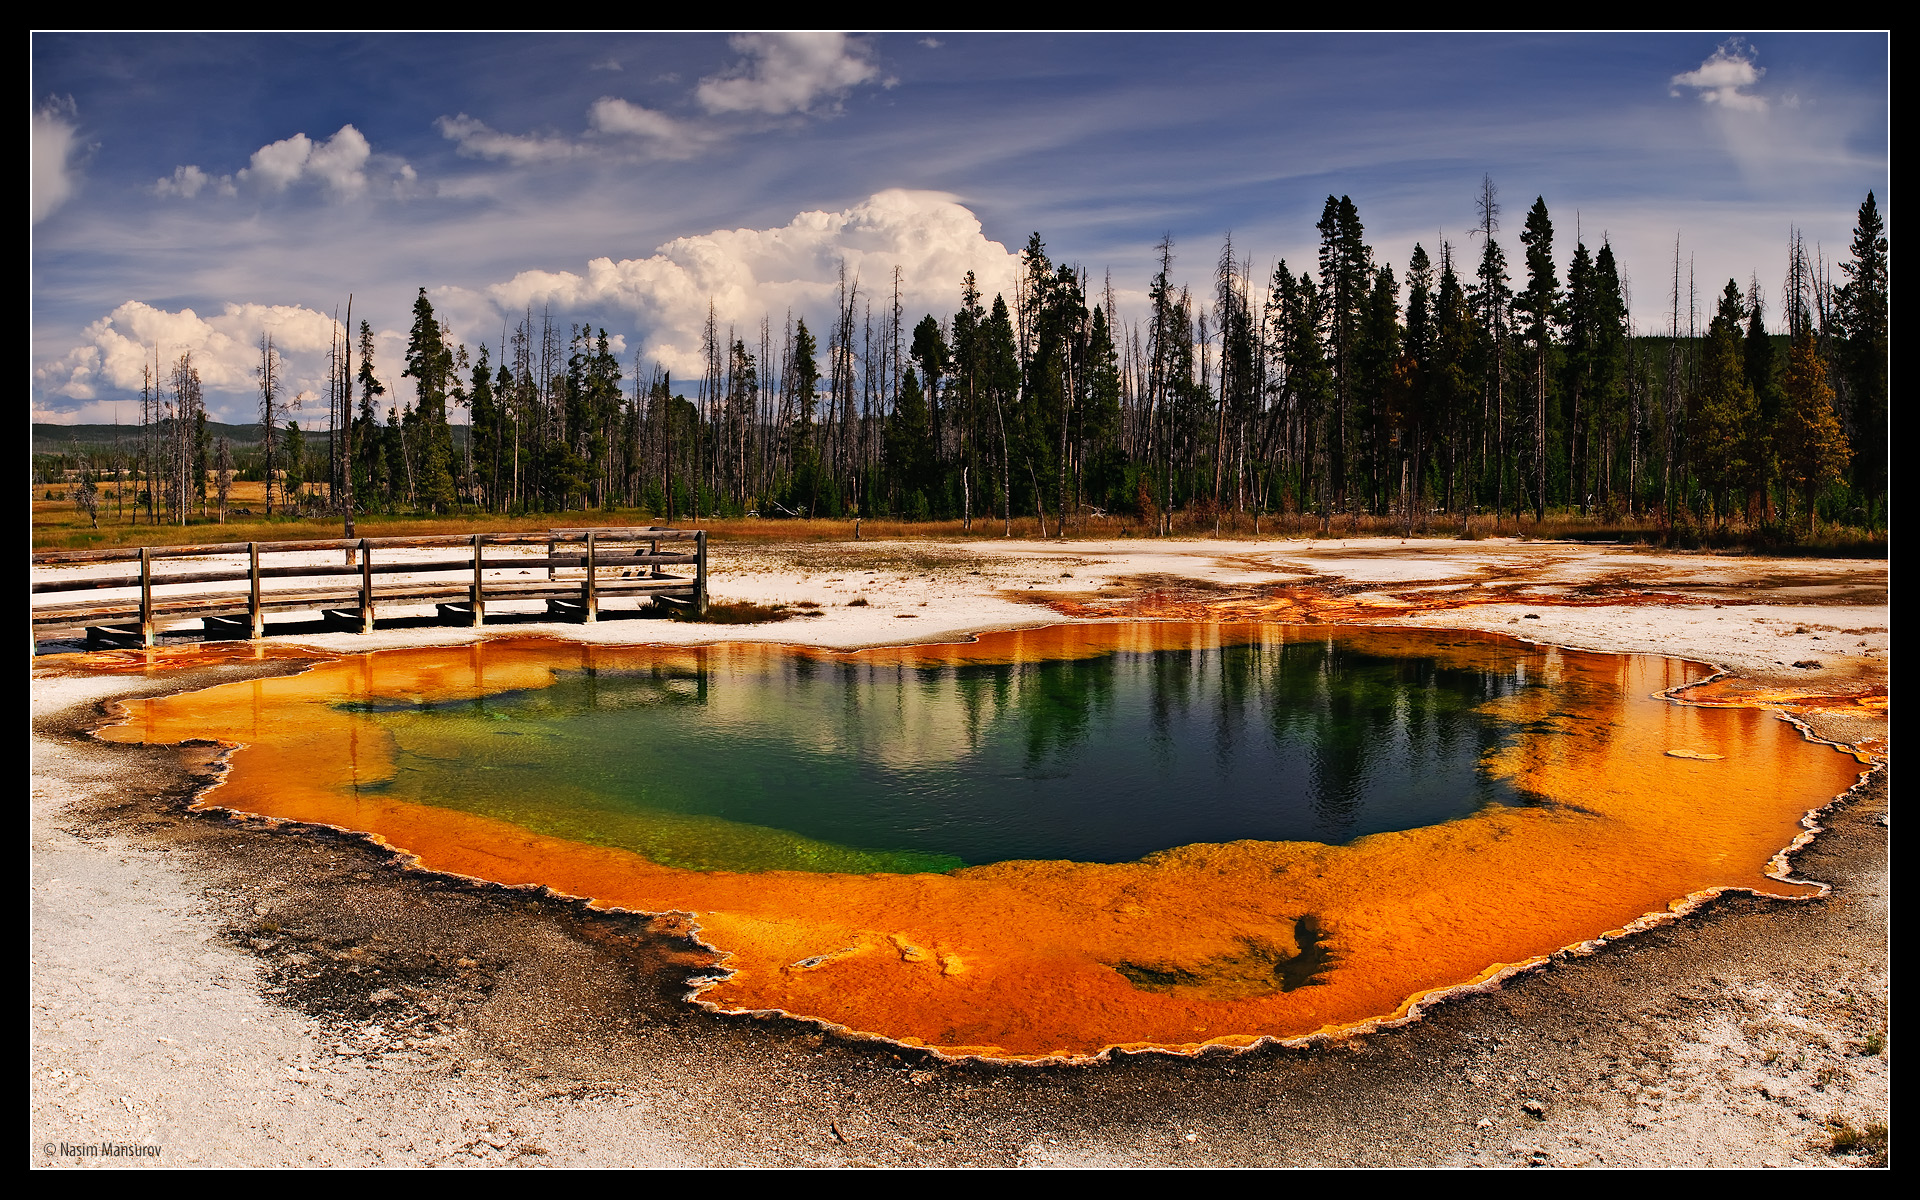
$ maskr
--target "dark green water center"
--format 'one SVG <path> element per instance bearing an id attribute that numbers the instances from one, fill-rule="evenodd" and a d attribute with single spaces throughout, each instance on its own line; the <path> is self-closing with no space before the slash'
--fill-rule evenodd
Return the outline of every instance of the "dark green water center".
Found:
<path id="1" fill-rule="evenodd" d="M 1180 845 L 1245 839 L 1344 842 L 1369 833 L 1418 827 L 1468 815 L 1485 805 L 1532 802 L 1482 766 L 1486 755 L 1517 734 L 1482 711 L 1488 701 L 1539 681 L 1523 667 L 1529 653 L 1473 647 L 1486 663 L 1461 667 L 1461 656 L 1375 655 L 1332 637 L 1002 665 L 908 666 L 771 651 L 713 656 L 706 667 L 560 673 L 553 686 L 448 703 L 357 706 L 395 739 L 397 773 L 379 790 L 510 821 L 540 833 L 630 849 L 663 864 L 701 869 L 936 870 L 1022 858 L 1121 862 Z"/>

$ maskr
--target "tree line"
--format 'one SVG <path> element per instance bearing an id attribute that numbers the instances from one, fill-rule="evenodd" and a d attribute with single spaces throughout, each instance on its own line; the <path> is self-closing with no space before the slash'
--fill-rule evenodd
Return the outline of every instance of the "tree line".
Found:
<path id="1" fill-rule="evenodd" d="M 1401 274 L 1376 256 L 1350 197 L 1326 198 L 1315 261 L 1261 273 L 1226 238 L 1202 295 L 1175 282 L 1173 239 L 1159 242 L 1144 315 L 1117 321 L 1110 275 L 1095 288 L 1082 266 L 1052 261 L 1038 232 L 1022 248 L 1013 294 L 986 298 L 969 272 L 952 313 L 907 322 L 898 268 L 879 292 L 842 268 L 832 312 L 815 328 L 803 314 L 743 330 L 706 319 L 701 377 L 680 380 L 636 355 L 623 371 L 606 332 L 526 311 L 496 346 L 457 344 L 420 290 L 396 394 L 381 381 L 370 323 L 345 321 L 329 359 L 326 431 L 294 447 L 270 337 L 260 342 L 258 470 L 288 504 L 287 471 L 318 481 L 336 512 L 520 513 L 639 507 L 657 518 L 871 516 L 1000 524 L 1029 516 L 1054 533 L 1101 514 L 1131 513 L 1164 533 L 1250 515 L 1333 523 L 1385 517 L 1409 530 L 1563 514 L 1786 529 L 1822 513 L 1860 527 L 1885 527 L 1889 254 L 1875 196 L 1863 201 L 1846 259 L 1831 265 L 1790 233 L 1784 284 L 1771 307 L 1756 274 L 1724 284 L 1705 315 L 1678 241 L 1656 333 L 1638 332 L 1612 245 L 1577 237 L 1564 279 L 1556 262 L 1554 222 L 1543 197 L 1525 211 L 1512 263 L 1502 240 L 1502 204 L 1489 178 L 1467 244 L 1416 245 Z M 183 354 L 163 388 L 156 363 L 141 393 L 149 516 L 183 513 L 234 467 L 223 440 L 208 441 L 197 375 Z M 467 437 L 455 437 L 454 411 L 464 410 Z"/>

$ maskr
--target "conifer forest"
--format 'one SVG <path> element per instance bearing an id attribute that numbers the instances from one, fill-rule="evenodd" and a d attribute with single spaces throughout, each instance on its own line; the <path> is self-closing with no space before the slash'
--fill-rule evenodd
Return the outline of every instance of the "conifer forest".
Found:
<path id="1" fill-rule="evenodd" d="M 971 274 L 955 280 L 951 312 L 903 312 L 900 279 L 842 273 L 831 311 L 768 313 L 748 329 L 707 318 L 701 376 L 677 377 L 637 355 L 621 362 L 604 328 L 557 324 L 548 312 L 524 311 L 498 344 L 455 344 L 422 288 L 414 303 L 404 363 L 375 362 L 373 325 L 348 313 L 332 356 L 325 414 L 289 421 L 271 340 L 259 345 L 257 431 L 234 437 L 209 428 L 190 356 L 148 371 L 139 430 L 110 452 L 39 457 L 85 492 L 118 478 L 143 522 L 223 519 L 233 478 L 265 480 L 268 512 L 527 514 L 639 509 L 653 519 L 854 517 L 958 521 L 975 534 L 1010 531 L 1016 519 L 1065 535 L 1092 519 L 1127 515 L 1158 534 L 1265 527 L 1472 534 L 1559 516 L 1796 535 L 1828 522 L 1871 531 L 1887 527 L 1889 245 L 1875 196 L 1861 202 L 1851 243 L 1836 260 L 1784 230 L 1779 262 L 1753 264 L 1748 279 L 1698 280 L 1677 240 L 1669 279 L 1625 281 L 1607 239 L 1588 245 L 1539 198 L 1514 213 L 1489 179 L 1477 196 L 1478 228 L 1388 263 L 1373 252 L 1356 202 L 1328 195 L 1319 221 L 1317 258 L 1256 269 L 1251 248 L 1158 245 L 1144 313 L 1116 317 L 1114 279 L 1051 257 L 1041 233 L 1026 241 L 1012 293 L 985 295 Z"/>

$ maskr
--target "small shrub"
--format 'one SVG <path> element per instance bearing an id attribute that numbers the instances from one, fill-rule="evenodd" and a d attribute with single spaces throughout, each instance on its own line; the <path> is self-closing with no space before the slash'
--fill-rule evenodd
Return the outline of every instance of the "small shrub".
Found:
<path id="1" fill-rule="evenodd" d="M 869 605 L 868 599 L 862 597 L 857 597 L 847 602 L 847 607 L 865 607 Z"/>
<path id="2" fill-rule="evenodd" d="M 1888 1159 L 1888 1127 L 1884 1121 L 1871 1121 L 1863 1128 L 1856 1128 L 1844 1118 L 1837 1116 L 1829 1118 L 1830 1140 L 1827 1152 L 1831 1155 L 1847 1155 L 1866 1158 L 1871 1166 L 1885 1166 Z"/>
<path id="3" fill-rule="evenodd" d="M 704 615 L 695 615 L 691 609 L 675 607 L 669 611 L 675 620 L 693 623 L 740 625 L 779 622 L 789 619 L 795 614 L 783 605 L 769 605 L 746 601 L 735 602 L 709 601 Z"/>

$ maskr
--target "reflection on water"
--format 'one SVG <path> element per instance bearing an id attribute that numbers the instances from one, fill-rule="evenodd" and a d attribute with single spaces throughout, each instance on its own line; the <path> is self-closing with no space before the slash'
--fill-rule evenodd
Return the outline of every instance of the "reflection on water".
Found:
<path id="1" fill-rule="evenodd" d="M 639 912 L 687 912 L 730 973 L 703 983 L 703 1001 L 733 1011 L 783 1010 L 953 1051 L 1011 1058 L 1087 1054 L 1108 1046 L 1235 1044 L 1339 1029 L 1404 1010 L 1431 991 L 1486 978 L 1720 888 L 1805 896 L 1814 889 L 1768 876 L 1768 862 L 1799 833 L 1801 815 L 1847 787 L 1860 765 L 1765 712 L 1669 703 L 1660 693 L 1705 678 L 1706 668 L 1666 657 L 1559 651 L 1488 634 L 1163 623 L 1065 626 L 991 634 L 971 643 L 836 653 L 769 646 L 603 647 L 518 638 L 348 656 L 293 675 L 126 703 L 127 720 L 100 736 L 155 744 L 210 737 L 241 747 L 207 803 L 369 832 L 434 870 L 556 890 Z"/>
<path id="2" fill-rule="evenodd" d="M 550 686 L 430 703 L 348 702 L 395 742 L 393 786 L 417 801 L 503 818 L 532 829 L 632 849 L 667 865 L 704 869 L 931 870 L 1025 858 L 1119 863 L 1179 845 L 1245 839 L 1344 842 L 1366 834 L 1431 824 L 1524 798 L 1484 764 L 1518 732 L 1486 709 L 1487 702 L 1544 685 L 1534 647 L 1464 662 L 1374 653 L 1353 639 L 1268 632 L 1253 640 L 1196 647 L 1122 649 L 1067 660 L 923 665 L 847 658 L 830 662 L 757 648 L 719 648 L 687 660 L 561 671 Z"/>

